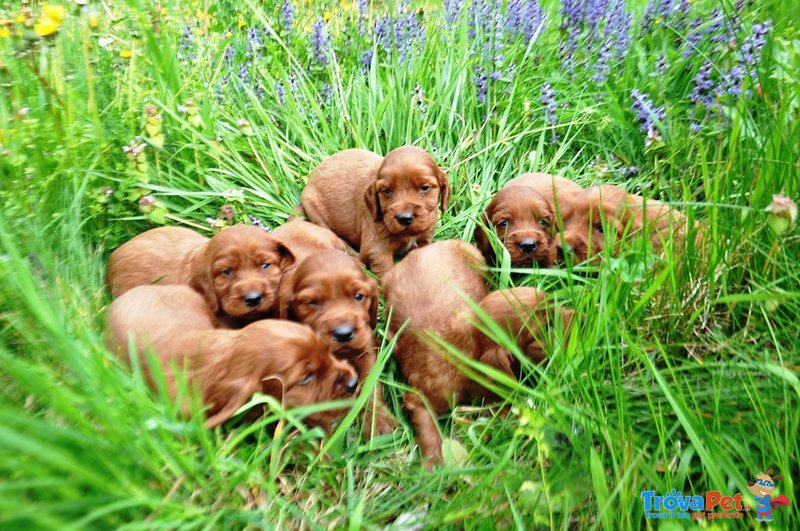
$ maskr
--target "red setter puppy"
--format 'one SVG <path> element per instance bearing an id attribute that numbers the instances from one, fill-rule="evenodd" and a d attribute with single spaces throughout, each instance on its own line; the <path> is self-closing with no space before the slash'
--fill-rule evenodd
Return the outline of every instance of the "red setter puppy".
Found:
<path id="1" fill-rule="evenodd" d="M 551 267 L 555 257 L 554 232 L 555 228 L 553 209 L 544 196 L 535 189 L 528 186 L 508 184 L 497 192 L 485 210 L 483 218 L 485 224 L 492 229 L 508 251 L 511 259 L 511 265 L 515 267 L 531 267 L 534 262 L 543 267 Z M 487 261 L 494 264 L 498 262 L 488 237 L 482 226 L 478 225 L 475 230 L 474 235 L 477 244 Z"/>
<path id="2" fill-rule="evenodd" d="M 311 326 L 330 347 L 336 356 L 351 363 L 363 381 L 375 365 L 377 350 L 373 330 L 376 325 L 379 296 L 377 283 L 363 272 L 357 259 L 337 250 L 322 250 L 310 255 L 284 277 L 279 292 L 279 317 L 289 319 Z M 365 436 L 369 437 L 390 432 L 396 424 L 382 400 L 380 386 L 376 386 L 376 407 L 372 408 L 372 399 L 365 411 Z"/>
<path id="3" fill-rule="evenodd" d="M 477 302 L 485 313 L 513 336 L 521 350 L 536 362 L 545 358 L 538 340 L 544 336 L 543 328 L 550 319 L 544 293 L 533 288 L 516 288 L 489 293 L 480 271 L 483 261 L 480 252 L 469 244 L 454 240 L 436 242 L 424 248 L 413 251 L 388 274 L 383 281 L 387 311 L 391 308 L 390 332 L 395 333 L 407 321 L 407 327 L 397 339 L 394 353 L 402 373 L 410 384 L 421 392 L 436 415 L 450 410 L 452 404 L 468 402 L 476 399 L 494 399 L 493 394 L 481 385 L 465 376 L 454 362 L 432 338 L 437 335 L 469 357 L 493 367 L 513 377 L 518 377 L 518 360 L 508 351 L 492 341 L 473 325 L 480 320 L 464 300 L 465 296 Z M 441 460 L 441 436 L 435 420 L 419 395 L 410 391 L 404 395 L 404 406 L 416 431 L 421 451 L 428 468 Z M 563 309 L 560 316 L 568 323 L 572 312 Z"/>
<path id="4" fill-rule="evenodd" d="M 311 174 L 301 196 L 301 207 L 308 219 L 314 223 L 329 228 L 360 253 L 360 257 L 379 277 L 391 269 L 395 259 L 400 259 L 411 249 L 431 243 L 438 216 L 437 206 L 446 209 L 450 191 L 447 175 L 435 163 L 427 152 L 417 147 L 403 146 L 392 151 L 385 157 L 360 149 L 345 150 L 326 159 Z"/>
<path id="5" fill-rule="evenodd" d="M 272 234 L 286 245 L 295 257 L 296 265 L 312 254 L 320 250 L 331 249 L 347 252 L 348 248 L 347 244 L 327 228 L 299 219 L 295 218 L 274 229 Z"/>
<path id="6" fill-rule="evenodd" d="M 173 285 L 138 286 L 123 294 L 112 303 L 109 312 L 109 347 L 118 354 L 128 356 L 128 337 L 132 336 L 137 346 L 141 363 L 147 365 L 142 349 L 150 346 L 158 358 L 172 398 L 177 394 L 176 371 L 187 370 L 187 383 L 199 390 L 204 404 L 208 407 L 206 425 L 212 428 L 229 419 L 257 391 L 274 396 L 282 400 L 285 407 L 294 407 L 336 399 L 353 397 L 359 381 L 352 367 L 332 356 L 330 350 L 309 327 L 290 322 L 267 319 L 258 321 L 236 330 L 214 328 L 213 317 L 203 297 L 187 286 Z M 321 426 L 326 432 L 331 433 L 331 423 L 341 418 L 347 411 L 338 409 L 313 414 L 305 420 L 310 426 Z"/>
<path id="7" fill-rule="evenodd" d="M 229 227 L 209 239 L 188 229 L 177 227 L 163 227 L 150 230 L 135 237 L 111 253 L 107 278 L 113 296 L 119 296 L 136 286 L 155 283 L 166 284 L 187 284 L 202 294 L 220 325 L 236 327 L 271 315 L 282 273 L 294 263 L 294 256 L 281 241 L 255 226 L 242 224 Z"/>

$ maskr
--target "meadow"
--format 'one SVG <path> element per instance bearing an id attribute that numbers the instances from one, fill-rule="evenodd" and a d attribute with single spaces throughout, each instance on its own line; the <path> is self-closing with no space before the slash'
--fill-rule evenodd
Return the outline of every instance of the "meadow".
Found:
<path id="1" fill-rule="evenodd" d="M 794 220 L 800 191 L 800 3 L 777 0 L 561 0 L 396 2 L 57 0 L 0 2 L 0 489 L 0 527 L 10 529 L 449 528 L 682 529 L 698 522 L 648 519 L 640 493 L 737 494 L 753 505 L 746 483 L 771 467 L 785 476 L 776 487 L 792 504 L 775 511 L 773 528 L 800 529 L 800 344 L 800 233 Z M 393 364 L 383 318 L 378 325 L 380 381 L 400 425 L 394 433 L 364 443 L 358 436 L 360 399 L 330 439 L 301 425 L 304 411 L 284 411 L 270 398 L 266 418 L 208 431 L 200 411 L 189 420 L 104 347 L 105 312 L 111 300 L 103 281 L 108 254 L 130 236 L 167 223 L 210 233 L 236 221 L 274 227 L 290 216 L 309 171 L 329 154 L 354 146 L 384 153 L 405 143 L 426 148 L 449 174 L 453 195 L 435 237 L 470 239 L 483 208 L 501 184 L 525 171 L 557 172 L 584 185 L 611 183 L 673 205 L 707 228 L 703 248 L 657 255 L 635 243 L 599 265 L 493 273 L 495 286 L 528 285 L 543 288 L 585 317 L 568 341 L 552 344 L 546 364 L 525 366 L 522 380 L 494 382 L 502 403 L 458 407 L 441 422 L 449 450 L 445 466 L 425 471 L 399 400 L 407 387 Z M 741 519 L 699 521 L 704 529 L 760 526 L 747 510 Z"/>

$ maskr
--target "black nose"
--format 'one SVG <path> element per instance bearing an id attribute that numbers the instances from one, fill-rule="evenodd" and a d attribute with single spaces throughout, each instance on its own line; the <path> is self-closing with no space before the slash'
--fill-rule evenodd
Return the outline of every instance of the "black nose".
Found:
<path id="1" fill-rule="evenodd" d="M 261 305 L 262 297 L 261 293 L 254 291 L 245 294 L 244 299 L 243 299 L 246 305 L 250 307 L 255 307 Z"/>
<path id="2" fill-rule="evenodd" d="M 531 253 L 535 251 L 537 247 L 536 241 L 529 239 L 519 241 L 518 246 L 524 253 Z"/>
<path id="3" fill-rule="evenodd" d="M 346 385 L 346 389 L 349 394 L 353 394 L 356 390 L 358 385 L 358 377 L 356 376 L 351 376 L 347 381 L 345 385 Z"/>
<path id="4" fill-rule="evenodd" d="M 395 218 L 400 225 L 404 226 L 408 226 L 412 224 L 414 220 L 414 214 L 410 212 L 403 212 L 395 216 Z"/>
<path id="5" fill-rule="evenodd" d="M 341 343 L 345 343 L 351 341 L 354 337 L 354 329 L 351 325 L 343 324 L 338 326 L 333 329 L 332 334 L 336 342 Z"/>

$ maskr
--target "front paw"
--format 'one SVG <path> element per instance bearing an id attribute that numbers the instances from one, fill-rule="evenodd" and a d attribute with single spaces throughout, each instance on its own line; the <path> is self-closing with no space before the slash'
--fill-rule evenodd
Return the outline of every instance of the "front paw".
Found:
<path id="1" fill-rule="evenodd" d="M 392 433 L 398 425 L 398 421 L 387 411 L 381 408 L 374 411 L 374 416 L 372 411 L 365 411 L 363 419 L 363 430 L 365 439 L 369 440 L 374 437 L 387 434 Z"/>

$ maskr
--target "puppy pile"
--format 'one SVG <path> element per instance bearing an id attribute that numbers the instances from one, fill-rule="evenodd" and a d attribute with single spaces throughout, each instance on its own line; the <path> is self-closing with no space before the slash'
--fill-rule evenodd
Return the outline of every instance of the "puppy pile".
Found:
<path id="1" fill-rule="evenodd" d="M 613 185 L 584 188 L 565 178 L 530 172 L 509 181 L 490 201 L 475 231 L 476 246 L 458 240 L 432 241 L 440 211 L 446 210 L 450 192 L 448 177 L 426 151 L 405 145 L 384 156 L 354 148 L 329 157 L 310 174 L 298 210 L 310 220 L 293 219 L 269 233 L 250 225 L 233 225 L 209 239 L 183 227 L 156 228 L 134 237 L 111 254 L 107 282 L 115 298 L 109 310 L 109 347 L 128 360 L 130 339 L 136 345 L 140 363 L 147 368 L 146 348 L 154 353 L 173 399 L 178 393 L 176 381 L 182 370 L 207 407 L 206 425 L 213 428 L 229 419 L 257 391 L 277 397 L 287 408 L 354 396 L 375 365 L 378 348 L 373 332 L 378 320 L 379 286 L 362 268 L 367 265 L 382 281 L 389 336 L 396 336 L 394 355 L 401 372 L 413 389 L 402 397 L 427 467 L 441 461 L 441 435 L 434 417 L 456 404 L 494 397 L 488 389 L 464 375 L 453 349 L 510 377 L 520 377 L 520 359 L 486 335 L 487 317 L 512 339 L 530 361 L 545 360 L 545 346 L 554 329 L 567 330 L 574 312 L 554 306 L 545 292 L 529 287 L 489 291 L 484 269 L 502 262 L 497 252 L 506 250 L 514 267 L 548 266 L 593 259 L 609 241 L 617 252 L 619 244 L 643 232 L 658 250 L 669 234 L 679 241 L 685 233 L 685 218 L 667 205 L 632 195 Z M 379 385 L 367 401 L 362 424 L 366 438 L 391 432 L 397 424 L 384 403 Z M 311 415 L 304 420 L 329 432 L 346 411 L 337 409 Z"/>

